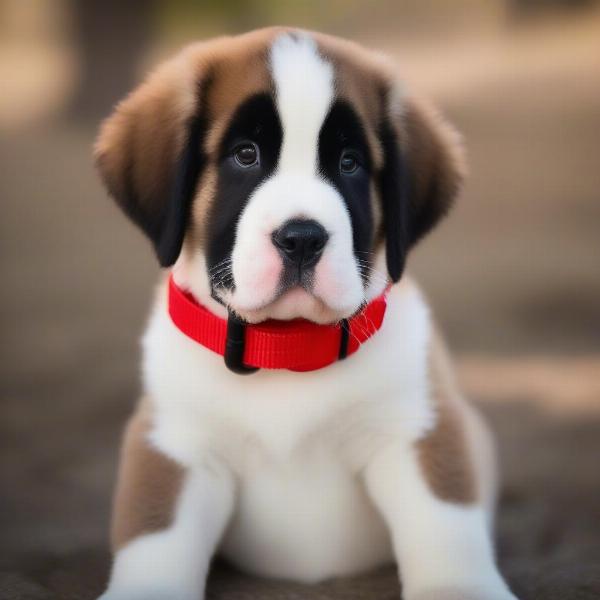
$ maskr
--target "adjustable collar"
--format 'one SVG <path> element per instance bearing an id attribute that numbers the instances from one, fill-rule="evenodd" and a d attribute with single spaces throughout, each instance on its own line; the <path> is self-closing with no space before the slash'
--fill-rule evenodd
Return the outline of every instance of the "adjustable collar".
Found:
<path id="1" fill-rule="evenodd" d="M 271 369 L 286 369 L 294 371 L 311 371 L 325 367 L 356 352 L 362 343 L 374 335 L 381 328 L 386 308 L 386 292 L 373 300 L 357 315 L 334 325 L 321 325 L 302 319 L 287 321 L 270 320 L 257 324 L 247 324 L 231 313 L 227 320 L 219 317 L 197 302 L 193 296 L 176 285 L 171 274 L 169 279 L 168 306 L 170 316 L 175 326 L 188 337 L 223 357 L 227 367 L 234 372 L 241 374 L 254 372 L 260 368 Z"/>

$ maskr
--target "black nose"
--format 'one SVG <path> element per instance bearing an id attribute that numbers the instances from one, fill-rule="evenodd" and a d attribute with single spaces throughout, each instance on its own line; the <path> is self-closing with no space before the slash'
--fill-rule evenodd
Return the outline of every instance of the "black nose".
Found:
<path id="1" fill-rule="evenodd" d="M 283 225 L 280 229 L 276 230 L 272 235 L 273 242 L 283 256 L 291 261 L 300 268 L 307 268 L 315 265 L 318 261 L 326 244 L 328 238 L 328 234 L 320 224 L 313 220 L 292 220 Z"/>

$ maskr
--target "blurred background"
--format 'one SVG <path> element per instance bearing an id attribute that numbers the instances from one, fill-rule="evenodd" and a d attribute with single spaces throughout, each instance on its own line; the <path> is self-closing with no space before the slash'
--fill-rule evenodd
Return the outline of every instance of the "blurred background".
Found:
<path id="1" fill-rule="evenodd" d="M 97 124 L 153 64 L 190 40 L 272 24 L 290 24 L 346 36 L 390 54 L 411 86 L 431 96 L 463 133 L 470 160 L 470 180 L 451 217 L 411 256 L 410 267 L 423 286 L 454 351 L 463 385 L 485 412 L 498 436 L 504 481 L 498 531 L 500 564 L 522 599 L 588 599 L 600 597 L 600 107 L 600 4 L 590 0 L 344 0 L 292 2 L 269 0 L 0 0 L 0 278 L 0 599 L 93 598 L 103 586 L 108 570 L 107 533 L 120 430 L 138 395 L 138 344 L 158 270 L 148 242 L 125 220 L 100 187 L 90 156 Z M 352 582 L 331 582 L 312 589 L 254 580 L 220 566 L 212 579 L 210 599 L 399 598 L 392 568 Z"/>

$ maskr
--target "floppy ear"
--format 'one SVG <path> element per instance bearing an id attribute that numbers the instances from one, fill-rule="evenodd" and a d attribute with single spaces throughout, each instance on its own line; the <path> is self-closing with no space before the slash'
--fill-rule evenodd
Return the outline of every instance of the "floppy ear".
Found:
<path id="1" fill-rule="evenodd" d="M 395 282 L 399 280 L 403 271 L 407 253 L 448 211 L 461 186 L 465 172 L 463 153 L 458 134 L 437 112 L 423 102 L 409 97 L 403 97 L 399 107 L 388 106 L 381 128 L 380 136 L 384 154 L 384 161 L 381 173 L 380 186 L 383 207 L 384 229 L 388 270 L 391 279 Z"/>
<path id="2" fill-rule="evenodd" d="M 202 143 L 206 128 L 205 97 L 210 78 L 206 69 L 184 53 L 159 67 L 144 83 L 118 104 L 113 113 L 102 125 L 95 147 L 95 160 L 103 181 L 111 195 L 130 218 L 153 242 L 160 264 L 164 267 L 172 265 L 180 254 L 197 181 L 206 159 L 202 149 Z"/>

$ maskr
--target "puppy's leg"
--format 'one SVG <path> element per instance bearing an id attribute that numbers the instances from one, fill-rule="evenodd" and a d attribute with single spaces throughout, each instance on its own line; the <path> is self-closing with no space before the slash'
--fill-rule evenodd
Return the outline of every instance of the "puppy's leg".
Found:
<path id="1" fill-rule="evenodd" d="M 434 365 L 431 393 L 436 415 L 436 423 L 415 443 L 396 440 L 389 443 L 373 457 L 366 467 L 365 476 L 368 492 L 388 525 L 401 577 L 405 600 L 516 600 L 496 568 L 490 527 L 494 482 L 493 449 L 486 431 L 475 412 L 462 401 L 451 380 L 439 365 Z"/>
<path id="2" fill-rule="evenodd" d="M 129 423 L 124 442 L 114 510 L 112 535 L 115 556 L 108 589 L 100 600 L 198 600 L 203 597 L 206 577 L 211 560 L 232 511 L 233 503 L 233 483 L 230 474 L 217 464 L 208 464 L 203 468 L 185 470 L 150 445 L 147 438 L 150 423 L 149 417 L 140 412 Z"/>

